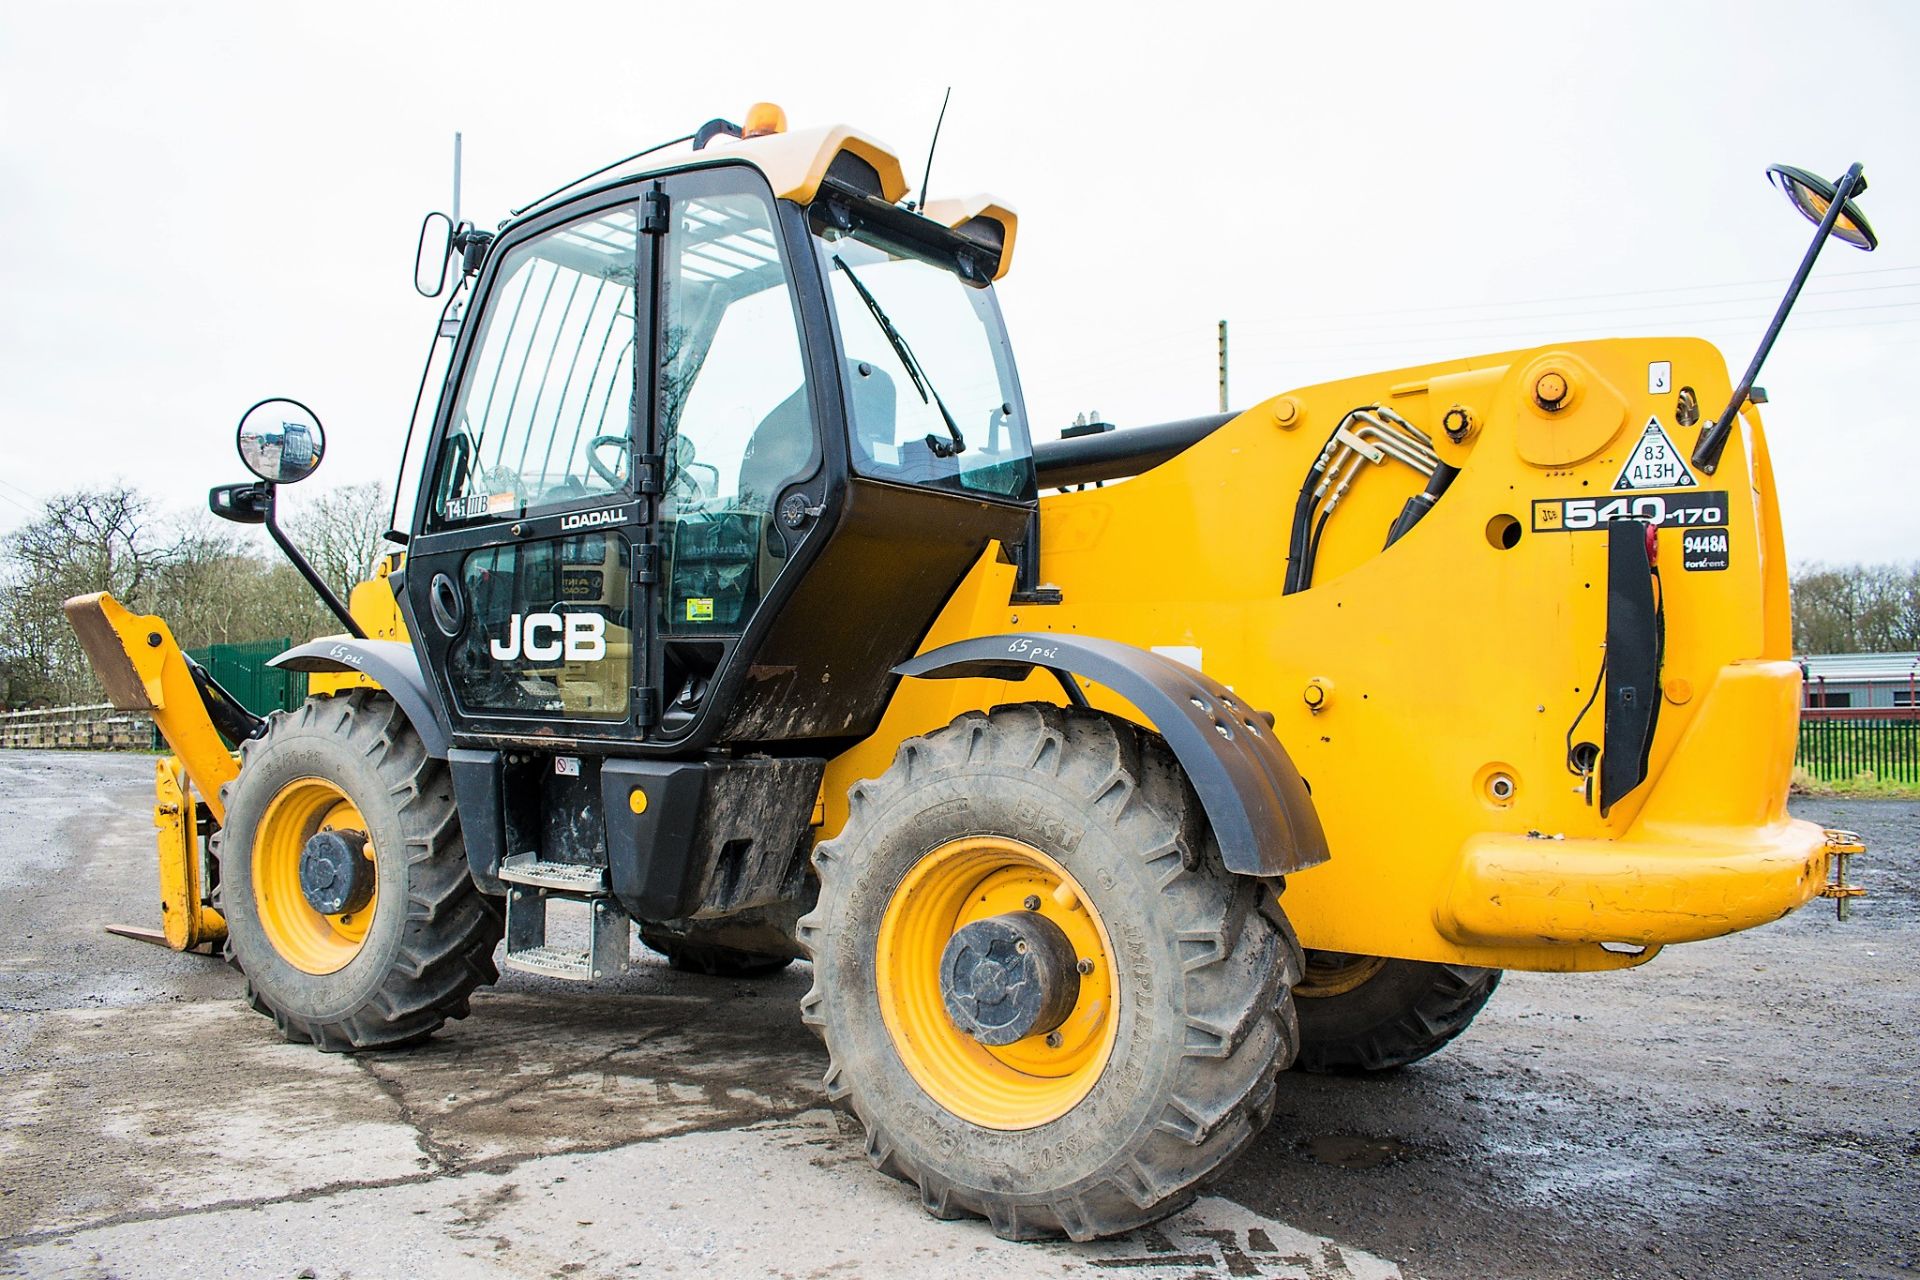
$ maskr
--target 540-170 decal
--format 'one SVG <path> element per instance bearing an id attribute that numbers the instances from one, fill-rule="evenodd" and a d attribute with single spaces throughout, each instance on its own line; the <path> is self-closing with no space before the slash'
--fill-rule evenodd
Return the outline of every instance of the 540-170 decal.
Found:
<path id="1" fill-rule="evenodd" d="M 1609 497 L 1538 499 L 1532 503 L 1532 530 L 1537 533 L 1602 529 L 1610 521 L 1635 520 L 1663 527 L 1725 527 L 1728 515 L 1728 492 L 1722 491 L 1624 495 Z"/>

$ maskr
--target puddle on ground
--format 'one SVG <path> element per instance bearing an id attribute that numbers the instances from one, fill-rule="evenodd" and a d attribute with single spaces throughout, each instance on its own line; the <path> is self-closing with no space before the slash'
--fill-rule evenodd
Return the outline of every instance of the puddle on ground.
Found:
<path id="1" fill-rule="evenodd" d="M 1395 1138 L 1345 1134 L 1325 1134 L 1306 1138 L 1302 1145 L 1307 1154 L 1318 1163 L 1356 1170 L 1373 1169 L 1411 1155 L 1414 1148 Z"/>

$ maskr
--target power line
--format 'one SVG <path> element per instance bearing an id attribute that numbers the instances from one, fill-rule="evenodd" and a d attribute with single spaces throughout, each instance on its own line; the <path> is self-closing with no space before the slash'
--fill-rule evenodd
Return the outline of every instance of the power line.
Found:
<path id="1" fill-rule="evenodd" d="M 1580 319 L 1655 311 L 1667 311 L 1776 301 L 1776 294 L 1767 293 L 1737 297 L 1693 300 L 1660 304 L 1622 304 L 1617 306 L 1508 316 L 1462 317 L 1457 323 L 1475 323 L 1520 322 L 1565 318 Z M 1386 327 L 1428 327 L 1449 323 L 1443 320 L 1428 320 L 1399 323 L 1387 318 L 1382 324 L 1367 326 L 1338 326 L 1331 329 L 1322 324 L 1312 324 L 1284 330 L 1276 330 L 1272 321 L 1255 320 L 1243 323 L 1243 327 L 1268 332 L 1291 333 L 1316 333 L 1348 331 Z M 1807 291 L 1802 296 L 1807 299 L 1898 289 L 1920 289 L 1920 280 L 1895 284 L 1864 286 L 1841 290 Z M 1389 316 L 1400 312 L 1388 311 Z"/>
<path id="2" fill-rule="evenodd" d="M 1682 329 L 1711 326 L 1749 326 L 1761 324 L 1772 312 L 1747 312 L 1673 317 L 1654 322 L 1604 318 L 1608 312 L 1575 313 L 1552 316 L 1475 317 L 1454 321 L 1433 321 L 1356 327 L 1278 332 L 1255 325 L 1246 326 L 1268 341 L 1285 341 L 1298 334 L 1330 335 L 1387 333 L 1380 340 L 1357 339 L 1328 342 L 1287 343 L 1299 350 L 1373 348 L 1436 341 L 1486 341 L 1517 337 L 1556 337 L 1572 342 L 1581 323 L 1604 327 L 1610 334 L 1641 329 Z M 1798 329 L 1821 317 L 1920 307 L 1920 299 L 1886 303 L 1865 303 L 1796 311 L 1792 328 Z M 1176 344 L 1144 338 L 1133 343 L 1105 345 L 1098 354 L 1061 362 L 1060 368 L 1075 368 L 1097 364 L 1104 366 L 1115 353 L 1147 349 L 1164 350 Z M 1562 319 L 1570 322 L 1546 328 L 1520 327 L 1551 319 Z M 1721 304 L 1732 304 L 1742 300 L 1726 299 Z"/>
<path id="3" fill-rule="evenodd" d="M 1440 304 L 1432 306 L 1393 309 L 1402 313 L 1449 311 L 1478 307 L 1493 308 L 1646 296 L 1657 296 L 1685 292 L 1699 292 L 1782 284 L 1779 276 L 1717 284 L 1701 284 L 1583 294 L 1564 294 L 1533 298 L 1469 304 Z M 1920 264 L 1904 266 L 1882 267 L 1822 272 L 1822 278 L 1920 272 Z M 1359 318 L 1375 314 L 1377 310 L 1339 313 L 1323 313 L 1321 319 Z"/>
<path id="4" fill-rule="evenodd" d="M 1476 303 L 1455 303 L 1416 307 L 1390 306 L 1363 311 L 1322 313 L 1294 329 L 1276 329 L 1284 320 L 1239 320 L 1245 329 L 1270 333 L 1324 334 L 1329 332 L 1376 331 L 1382 327 L 1405 328 L 1557 318 L 1587 318 L 1635 311 L 1704 308 L 1754 301 L 1774 301 L 1774 292 L 1743 298 L 1699 298 L 1681 302 L 1580 309 L 1565 312 L 1507 316 L 1474 316 L 1470 312 L 1570 302 L 1705 292 L 1765 285 L 1778 287 L 1779 279 L 1769 278 L 1714 284 L 1702 284 Z M 1809 298 L 1892 289 L 1920 288 L 1920 278 L 1887 284 L 1839 288 L 1810 288 L 1804 296 Z M 1920 272 L 1920 264 L 1822 272 L 1821 279 L 1912 273 Z M 1105 344 L 1102 353 L 1162 348 L 1168 344 L 1163 338 L 1145 337 Z M 1443 319 L 1399 324 L 1380 317 L 1409 315 L 1456 316 L 1458 320 Z M 1374 320 L 1375 324 L 1331 328 L 1324 322 L 1340 319 Z M 1695 323 L 1683 317 L 1676 317 L 1674 324 Z"/>
<path id="5" fill-rule="evenodd" d="M 1438 335 L 1304 347 L 1290 347 L 1281 352 L 1259 351 L 1259 364 L 1264 369 L 1302 365 L 1326 366 L 1344 354 L 1385 347 L 1417 353 L 1452 341 L 1448 335 Z M 1163 369 L 1184 374 L 1192 372 L 1193 360 L 1151 360 L 1105 361 L 1096 365 L 1079 362 L 1063 363 L 1046 376 L 1050 391 L 1071 390 L 1075 395 L 1100 393 L 1092 383 L 1105 376 Z M 1789 326 L 1788 337 L 1797 332 L 1823 332 L 1920 324 L 1920 317 L 1904 317 L 1822 324 L 1796 324 Z M 1460 355 L 1472 357 L 1488 354 L 1505 346 L 1524 348 L 1541 344 L 1527 340 L 1537 335 L 1507 331 L 1471 339 L 1489 345 Z M 1545 331 L 1570 343 L 1606 340 L 1602 337 L 1565 336 L 1561 330 Z M 1040 379 L 1032 369 L 1025 378 L 1031 385 Z M 1734 333 L 1733 326 L 1717 327 L 1720 333 Z M 1660 336 L 1654 335 L 1614 334 L 1605 337 Z M 1313 358 L 1303 359 L 1293 353 L 1305 353 Z"/>

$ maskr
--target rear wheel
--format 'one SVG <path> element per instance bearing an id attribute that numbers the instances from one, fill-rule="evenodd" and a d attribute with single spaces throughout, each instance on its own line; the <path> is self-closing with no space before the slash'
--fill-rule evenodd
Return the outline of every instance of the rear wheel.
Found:
<path id="1" fill-rule="evenodd" d="M 919 1188 L 924 1206 L 937 1217 L 985 1216 L 1002 1237 L 1098 1237 L 1131 1229 L 1176 1210 L 1267 1123 L 1277 1071 L 1293 1058 L 1297 1036 L 1289 990 L 1299 975 L 1298 951 L 1269 885 L 1225 871 L 1192 791 L 1163 743 L 1122 720 L 1040 705 L 966 714 L 941 731 L 904 742 L 886 775 L 853 788 L 847 827 L 815 852 L 821 897 L 798 931 L 814 962 L 814 983 L 802 1011 L 829 1047 L 828 1096 L 862 1120 L 872 1163 Z"/>
<path id="2" fill-rule="evenodd" d="M 758 953 L 702 939 L 697 932 L 676 932 L 643 923 L 639 928 L 640 938 L 646 946 L 664 956 L 671 967 L 679 971 L 721 978 L 752 978 L 768 976 L 782 971 L 792 964 L 794 957 Z"/>
<path id="3" fill-rule="evenodd" d="M 468 871 L 446 765 L 429 757 L 405 715 L 385 694 L 361 690 L 339 697 L 310 699 L 295 712 L 273 716 L 265 737 L 243 743 L 241 772 L 225 791 L 226 823 L 212 844 L 220 864 L 219 905 L 228 923 L 230 956 L 247 977 L 249 1003 L 272 1018 L 287 1039 L 335 1051 L 393 1047 L 423 1040 L 450 1018 L 465 1017 L 471 990 L 498 977 L 491 956 L 502 931 L 497 906 L 478 891 Z"/>
<path id="4" fill-rule="evenodd" d="M 1322 951 L 1306 952 L 1306 977 L 1295 990 L 1302 1038 L 1296 1066 L 1315 1072 L 1372 1072 L 1400 1067 L 1434 1054 L 1466 1029 L 1491 996 L 1499 981 L 1501 970 Z"/>

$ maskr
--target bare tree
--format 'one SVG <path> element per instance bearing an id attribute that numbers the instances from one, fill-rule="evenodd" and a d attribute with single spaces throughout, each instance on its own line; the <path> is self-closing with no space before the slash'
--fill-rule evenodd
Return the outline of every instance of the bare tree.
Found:
<path id="1" fill-rule="evenodd" d="M 13 533 L 6 542 L 0 580 L 0 667 L 4 667 L 14 702 L 38 698 L 69 702 L 94 695 L 95 688 L 77 641 L 66 622 L 60 606 L 70 596 L 106 589 L 135 609 L 144 606 L 159 567 L 165 562 L 169 548 L 157 537 L 149 500 L 128 486 L 77 491 L 50 498 L 39 516 Z"/>
<path id="2" fill-rule="evenodd" d="M 89 665 L 61 610 L 66 598 L 97 591 L 108 591 L 131 610 L 161 614 L 183 648 L 284 638 L 300 640 L 339 629 L 311 589 L 257 531 L 221 524 L 203 512 L 168 520 L 155 516 L 150 500 L 129 486 L 66 493 L 49 500 L 40 514 L 0 544 L 0 679 L 12 704 L 41 699 L 65 703 L 91 701 L 101 696 Z M 385 506 L 379 484 L 367 484 L 330 491 L 295 517 L 296 535 L 323 575 L 343 594 L 369 573 L 379 542 Z"/>
<path id="3" fill-rule="evenodd" d="M 1920 564 L 1828 566 L 1813 563 L 1792 575 L 1792 605 L 1795 648 L 1802 654 L 1905 651 L 1920 648 Z"/>

